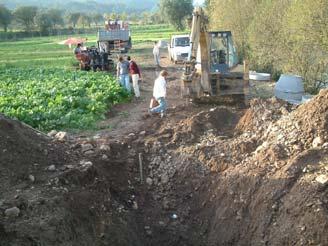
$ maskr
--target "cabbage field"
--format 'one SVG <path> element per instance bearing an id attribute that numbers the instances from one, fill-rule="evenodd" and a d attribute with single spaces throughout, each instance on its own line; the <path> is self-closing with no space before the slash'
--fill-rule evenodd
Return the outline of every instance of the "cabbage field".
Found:
<path id="1" fill-rule="evenodd" d="M 121 88 L 114 77 L 107 73 L 98 73 L 67 70 L 56 68 L 33 69 L 21 68 L 18 69 L 11 68 L 0 70 L 0 112 L 8 116 L 13 117 L 43 131 L 47 131 L 53 129 L 83 129 L 92 127 L 96 121 L 104 117 L 110 106 L 128 99 L 129 95 L 128 92 Z"/>

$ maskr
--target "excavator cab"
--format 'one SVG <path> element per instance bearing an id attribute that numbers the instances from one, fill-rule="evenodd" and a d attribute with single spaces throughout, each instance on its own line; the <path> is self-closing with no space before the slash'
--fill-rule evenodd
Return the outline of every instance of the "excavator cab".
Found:
<path id="1" fill-rule="evenodd" d="M 216 72 L 227 73 L 231 67 L 232 68 L 238 64 L 238 60 L 235 48 L 233 44 L 232 35 L 230 31 L 219 31 L 215 32 L 209 32 L 210 54 L 210 72 Z"/>

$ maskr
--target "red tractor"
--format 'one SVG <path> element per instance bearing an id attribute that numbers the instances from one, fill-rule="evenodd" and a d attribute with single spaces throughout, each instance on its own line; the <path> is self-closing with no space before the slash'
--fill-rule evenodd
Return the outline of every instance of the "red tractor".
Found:
<path id="1" fill-rule="evenodd" d="M 113 60 L 109 58 L 109 54 L 106 52 L 99 52 L 99 49 L 95 47 L 89 47 L 85 50 L 83 50 L 75 54 L 76 58 L 79 62 L 79 66 L 81 70 L 87 70 L 87 71 L 91 69 L 94 71 L 100 70 L 103 71 L 109 71 L 113 70 L 114 64 Z"/>

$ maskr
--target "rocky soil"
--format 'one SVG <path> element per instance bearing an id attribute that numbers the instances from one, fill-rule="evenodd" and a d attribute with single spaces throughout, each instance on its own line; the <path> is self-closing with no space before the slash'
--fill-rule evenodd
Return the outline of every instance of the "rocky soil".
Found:
<path id="1" fill-rule="evenodd" d="M 32 246 L 36 245 L 59 246 L 82 246 L 99 245 L 128 246 L 239 245 L 328 245 L 328 90 L 322 90 L 319 95 L 309 102 L 300 106 L 293 106 L 273 98 L 252 100 L 246 109 L 238 105 L 221 106 L 188 103 L 179 97 L 180 66 L 171 67 L 168 59 L 163 58 L 161 62 L 169 71 L 168 96 L 169 107 L 167 117 L 142 117 L 151 95 L 152 84 L 157 72 L 153 67 L 143 67 L 141 89 L 143 100 L 116 106 L 98 126 L 104 130 L 74 134 L 53 131 L 46 135 L 0 114 L 0 246 Z M 251 97 L 262 95 L 269 97 L 272 89 L 262 83 L 260 88 L 253 84 Z M 152 62 L 151 49 L 146 59 L 136 60 L 140 63 Z"/>

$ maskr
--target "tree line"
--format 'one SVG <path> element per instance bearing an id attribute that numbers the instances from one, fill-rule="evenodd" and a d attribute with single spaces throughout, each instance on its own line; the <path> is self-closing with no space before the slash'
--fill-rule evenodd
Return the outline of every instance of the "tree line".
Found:
<path id="1" fill-rule="evenodd" d="M 140 13 L 129 13 L 124 12 L 118 13 L 106 13 L 102 14 L 98 13 L 73 12 L 67 13 L 59 9 L 51 8 L 49 9 L 39 8 L 35 6 L 21 6 L 12 11 L 7 8 L 3 5 L 0 5 L 0 27 L 2 27 L 4 32 L 8 31 L 9 27 L 13 30 L 24 30 L 26 33 L 38 31 L 42 35 L 47 35 L 58 29 L 65 28 L 75 29 L 76 28 L 83 28 L 100 27 L 104 26 L 104 20 L 127 20 L 144 24 L 160 24 L 165 22 L 159 11 L 155 12 L 147 11 Z"/>
<path id="2" fill-rule="evenodd" d="M 323 85 L 328 83 L 328 0 L 236 0 L 232 1 L 222 0 L 206 0 L 206 8 L 210 18 L 210 23 L 211 29 L 220 29 L 231 30 L 241 58 L 249 60 L 251 65 L 254 70 L 270 72 L 274 75 L 278 75 L 282 73 L 287 73 L 300 75 L 304 78 L 306 90 L 310 92 L 316 92 Z"/>
<path id="3" fill-rule="evenodd" d="M 61 9 L 51 8 L 45 8 L 33 6 L 21 6 L 12 11 L 4 6 L 0 4 L 0 28 L 1 26 L 6 33 L 9 27 L 16 30 L 22 30 L 26 32 L 38 31 L 41 35 L 45 35 L 51 33 L 55 30 L 61 28 L 75 28 L 80 27 L 85 28 L 96 27 L 100 24 L 103 25 L 104 20 L 112 19 L 127 20 L 143 24 L 156 24 L 169 23 L 174 26 L 177 30 L 183 30 L 186 26 L 186 19 L 191 17 L 193 8 L 192 0 L 159 0 L 158 8 L 154 11 L 132 12 L 117 12 L 100 14 L 99 12 L 66 12 Z"/>

